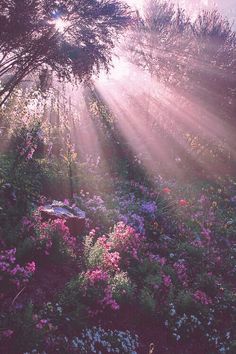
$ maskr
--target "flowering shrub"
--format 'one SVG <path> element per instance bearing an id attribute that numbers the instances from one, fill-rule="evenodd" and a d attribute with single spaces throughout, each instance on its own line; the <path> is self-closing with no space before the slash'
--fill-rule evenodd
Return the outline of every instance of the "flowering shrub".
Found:
<path id="1" fill-rule="evenodd" d="M 108 274 L 99 269 L 95 269 L 95 270 L 90 271 L 86 273 L 85 277 L 88 279 L 91 284 L 92 285 L 96 285 L 94 284 L 101 281 L 105 281 L 105 283 L 108 279 Z"/>
<path id="2" fill-rule="evenodd" d="M 136 354 L 139 346 L 138 338 L 137 334 L 133 337 L 129 331 L 124 332 L 115 330 L 116 331 L 105 330 L 100 327 L 94 327 L 90 329 L 85 329 L 82 333 L 81 337 L 77 337 L 73 338 L 72 343 L 72 347 L 76 349 L 78 353 L 105 353 L 119 353 Z"/>
<path id="3" fill-rule="evenodd" d="M 111 248 L 116 250 L 121 256 L 123 262 L 128 263 L 132 259 L 138 260 L 141 251 L 143 246 L 144 241 L 144 237 L 137 233 L 134 228 L 125 224 L 121 222 L 114 226 L 114 231 L 109 234 L 108 243 Z"/>
<path id="4" fill-rule="evenodd" d="M 89 211 L 95 215 L 100 212 L 103 213 L 106 211 L 106 208 L 104 200 L 99 196 L 96 196 L 96 195 L 91 198 L 89 198 L 86 202 L 86 207 Z"/>
<path id="5" fill-rule="evenodd" d="M 208 347 L 210 347 L 213 352 L 220 353 L 233 353 L 232 349 L 234 345 L 232 339 L 234 335 L 234 330 L 224 328 L 224 330 L 217 328 L 216 321 L 216 317 L 215 310 L 211 308 L 206 312 L 201 310 L 194 314 L 189 313 L 185 313 L 179 314 L 176 307 L 173 303 L 169 303 L 169 313 L 168 320 L 165 320 L 165 326 L 171 331 L 173 336 L 177 342 L 182 341 L 187 338 L 193 338 L 193 336 L 197 336 L 201 335 L 208 343 Z"/>
<path id="6" fill-rule="evenodd" d="M 155 218 L 155 215 L 157 211 L 157 206 L 155 202 L 153 201 L 149 201 L 147 202 L 143 202 L 141 206 L 141 211 L 145 214 L 146 214 L 151 217 L 154 218 Z"/>
<path id="7" fill-rule="evenodd" d="M 173 266 L 176 272 L 178 278 L 184 287 L 186 287 L 188 284 L 187 268 L 184 260 L 180 260 L 176 262 L 175 262 Z"/>
<path id="8" fill-rule="evenodd" d="M 114 311 L 118 310 L 119 306 L 113 297 L 111 284 L 109 284 L 110 280 L 110 276 L 107 272 L 100 269 L 93 269 L 81 274 L 70 282 L 67 286 L 61 298 L 62 305 L 69 309 L 74 309 L 73 312 L 76 312 L 76 308 L 81 307 L 81 304 L 87 308 L 87 316 L 93 317 L 101 313 L 106 309 L 110 309 Z"/>
<path id="9" fill-rule="evenodd" d="M 212 304 L 212 300 L 209 298 L 208 297 L 203 291 L 199 290 L 197 290 L 194 294 L 195 301 L 196 300 L 200 302 L 200 303 L 204 305 L 208 305 Z"/>
<path id="10" fill-rule="evenodd" d="M 143 187 L 138 184 L 138 188 L 141 188 L 142 193 L 145 193 L 145 200 L 142 198 L 137 196 L 133 193 L 131 193 L 126 196 L 121 196 L 117 203 L 119 206 L 120 212 L 119 221 L 123 222 L 131 226 L 139 233 L 143 235 L 145 234 L 148 222 L 146 221 L 155 220 L 157 215 L 158 209 L 156 202 L 150 198 L 150 193 Z M 153 197 L 156 197 L 155 193 Z"/>
<path id="11" fill-rule="evenodd" d="M 125 215 L 120 215 L 119 220 L 119 221 L 124 223 L 125 224 L 129 225 L 135 229 L 136 231 L 142 235 L 145 234 L 145 221 L 144 217 L 136 213 L 128 213 Z"/>
<path id="12" fill-rule="evenodd" d="M 132 282 L 127 273 L 128 272 L 118 272 L 120 273 L 116 273 L 114 277 L 111 277 L 110 282 L 111 289 L 112 293 L 112 295 L 117 302 L 120 303 L 125 303 L 130 302 L 135 294 L 136 288 L 134 284 Z"/>
<path id="13" fill-rule="evenodd" d="M 131 260 L 137 260 L 143 247 L 144 237 L 137 233 L 132 227 L 121 222 L 114 226 L 114 230 L 108 236 L 104 236 L 98 237 L 96 241 L 94 241 L 95 236 L 95 232 L 90 232 L 89 236 L 86 237 L 85 244 L 85 256 L 87 265 L 91 268 L 98 266 L 104 269 L 115 272 L 120 270 L 120 262 L 125 265 L 129 264 Z"/>
<path id="14" fill-rule="evenodd" d="M 86 194 L 82 189 L 79 196 L 75 196 L 75 200 L 79 205 L 81 209 L 85 211 L 87 216 L 88 216 L 88 220 L 90 227 L 99 227 L 102 231 L 106 232 L 109 228 L 113 226 L 118 219 L 119 215 L 119 210 L 114 208 L 110 208 L 102 197 L 98 195 L 91 196 L 88 192 Z"/>
<path id="15" fill-rule="evenodd" d="M 49 221 L 42 221 L 41 217 L 36 213 L 35 213 L 31 219 L 25 217 L 22 221 L 23 232 L 23 238 L 27 243 L 30 239 L 32 250 L 42 257 L 43 255 L 52 257 L 54 261 L 60 261 L 60 257 L 75 257 L 76 242 L 76 238 L 71 235 L 68 228 L 65 224 L 66 221 L 62 219 L 57 219 Z"/>
<path id="16" fill-rule="evenodd" d="M 235 296 L 236 252 L 234 245 L 236 228 L 235 207 L 234 198 L 236 191 L 234 184 L 226 188 L 201 187 L 198 193 L 186 187 L 178 190 L 177 185 L 158 180 L 158 190 L 135 182 L 127 183 L 113 194 L 93 197 L 85 192 L 79 196 L 80 202 L 85 204 L 90 218 L 88 224 L 94 227 L 87 236 L 76 239 L 71 236 L 63 220 L 42 221 L 37 212 L 31 217 L 24 218 L 18 240 L 14 242 L 21 260 L 37 259 L 37 269 L 46 260 L 63 274 L 67 265 L 70 273 L 55 291 L 55 304 L 50 296 L 44 296 L 52 304 L 43 311 L 38 304 L 28 322 L 36 338 L 31 346 L 25 346 L 22 351 L 35 349 L 37 353 L 54 353 L 57 349 L 64 353 L 91 351 L 90 342 L 97 352 L 112 352 L 112 346 L 101 347 L 107 341 L 93 331 L 83 339 L 81 334 L 74 338 L 76 331 L 85 329 L 92 324 L 102 324 L 104 328 L 109 328 L 111 321 L 118 329 L 121 322 L 123 328 L 136 328 L 149 343 L 159 341 L 159 353 L 182 351 L 187 353 L 194 345 L 194 340 L 200 343 L 200 353 L 234 353 L 234 342 L 236 323 L 236 300 Z M 17 265 L 15 261 L 11 263 L 11 254 L 7 253 L 14 248 L 9 246 L 4 258 L 11 265 L 1 275 L 1 281 L 15 286 L 13 274 L 20 279 L 21 285 L 25 284 L 21 277 L 25 274 L 33 274 L 34 264 Z M 19 341 L 19 328 L 12 319 L 1 323 L 3 343 Z M 164 337 L 175 339 L 175 345 L 172 340 L 162 346 L 162 332 Z M 23 303 L 16 301 L 15 307 L 24 305 L 24 292 L 19 298 Z M 49 287 L 42 282 L 37 290 L 41 299 L 42 287 Z M 114 347 L 117 352 L 126 353 L 122 345 Z M 147 344 L 143 343 L 139 352 L 148 352 Z M 71 257 L 76 260 L 71 268 Z M 37 291 L 30 290 L 36 298 Z M 6 250 L 5 239 L 2 244 Z M 51 269 L 46 264 L 49 274 Z M 27 253 L 22 251 L 25 246 Z M 101 343 L 96 340 L 101 337 Z"/>
<path id="17" fill-rule="evenodd" d="M 100 267 L 111 272 L 118 271 L 119 271 L 119 267 L 120 257 L 119 253 L 115 251 L 113 252 L 106 236 L 99 237 L 95 243 L 93 244 L 94 240 L 93 239 L 92 233 L 90 233 L 90 235 L 86 237 L 85 242 L 85 252 L 84 250 L 85 257 L 85 261 L 87 265 L 89 268 Z"/>
<path id="18" fill-rule="evenodd" d="M 153 291 L 152 291 L 146 287 L 142 289 L 141 289 L 140 293 L 139 300 L 141 307 L 145 314 L 149 315 L 154 313 L 156 309 L 156 303 Z"/>
<path id="19" fill-rule="evenodd" d="M 9 287 L 14 286 L 18 289 L 22 286 L 28 283 L 31 278 L 36 270 L 36 266 L 34 261 L 30 262 L 24 266 L 20 266 L 16 261 L 16 248 L 12 249 L 6 250 L 0 252 L 0 280 L 1 288 L 3 292 L 9 292 Z"/>
<path id="20" fill-rule="evenodd" d="M 63 297 L 63 303 L 69 299 L 70 304 L 79 302 L 88 305 L 89 314 L 93 316 L 98 314 L 108 308 L 116 311 L 120 309 L 120 304 L 132 298 L 135 288 L 128 276 L 128 274 L 120 271 L 120 264 L 121 258 L 125 265 L 129 265 L 132 259 L 137 260 L 143 244 L 143 237 L 137 234 L 134 229 L 129 226 L 119 223 L 114 227 L 114 231 L 106 236 L 96 237 L 96 233 L 93 229 L 85 239 L 85 246 L 84 251 L 85 263 L 88 270 L 80 275 L 77 279 L 73 280 L 68 287 Z"/>

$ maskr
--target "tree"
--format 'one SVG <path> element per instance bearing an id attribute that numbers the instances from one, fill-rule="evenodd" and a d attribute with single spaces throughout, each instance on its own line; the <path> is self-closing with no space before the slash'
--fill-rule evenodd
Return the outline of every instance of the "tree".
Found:
<path id="1" fill-rule="evenodd" d="M 187 15 L 185 11 L 166 1 L 150 0 L 146 4 L 143 15 L 138 16 L 133 29 L 130 33 L 130 40 L 126 42 L 126 52 L 129 60 L 150 74 L 153 80 L 163 83 L 169 95 L 167 100 L 157 99 L 159 106 L 153 114 L 158 117 L 162 109 L 167 121 L 167 133 L 171 138 L 170 147 L 174 147 L 174 152 L 178 151 L 173 141 L 173 135 L 175 141 L 181 141 L 181 149 L 191 149 L 192 139 L 186 140 L 186 134 L 194 139 L 201 140 L 203 145 L 215 156 L 214 145 L 219 147 L 217 154 L 221 154 L 222 160 L 226 161 L 226 156 L 233 156 L 233 161 L 236 161 L 235 148 L 235 139 L 236 123 L 235 119 L 236 103 L 236 36 L 228 20 L 221 15 L 217 10 L 203 11 L 194 19 Z M 205 151 L 200 143 L 196 149 L 198 155 Z M 167 105 L 166 102 L 174 102 L 174 105 Z M 149 101 L 154 100 L 151 93 Z M 160 127 L 160 136 L 164 135 Z M 171 125 L 175 128 L 170 132 Z M 224 150 L 222 146 L 228 147 Z"/>
<path id="2" fill-rule="evenodd" d="M 221 15 L 217 10 L 207 11 L 203 11 L 197 16 L 196 20 L 191 19 L 184 10 L 176 6 L 172 3 L 160 0 L 148 0 L 144 9 L 144 14 L 141 18 L 139 15 L 131 32 L 130 39 L 127 43 L 128 55 L 135 64 L 142 67 L 170 87 L 177 86 L 182 88 L 185 81 L 187 89 L 193 82 L 193 73 L 205 80 L 207 76 L 203 72 L 206 68 L 220 68 L 226 75 L 226 80 L 231 83 L 230 77 L 234 76 L 236 65 L 235 55 L 236 45 L 236 36 L 228 20 Z"/>
<path id="3" fill-rule="evenodd" d="M 131 19 L 128 6 L 119 1 L 109 0 L 2 0 L 0 4 L 0 79 L 4 79 L 4 86 L 0 89 L 1 105 L 8 98 L 16 86 L 28 75 L 37 71 L 50 69 L 61 79 L 66 79 L 70 81 L 75 77 L 81 81 L 89 78 L 103 68 L 107 70 L 111 59 L 112 52 L 118 33 L 128 25 Z"/>

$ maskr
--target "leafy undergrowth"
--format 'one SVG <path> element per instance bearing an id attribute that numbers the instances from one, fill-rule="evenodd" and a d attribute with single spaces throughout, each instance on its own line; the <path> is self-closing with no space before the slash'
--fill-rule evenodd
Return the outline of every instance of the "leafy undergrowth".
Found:
<path id="1" fill-rule="evenodd" d="M 11 214 L 2 214 L 0 267 L 1 301 L 0 332 L 1 352 L 6 354 L 41 353 L 147 353 L 154 348 L 153 353 L 209 354 L 218 353 L 236 353 L 236 290 L 235 286 L 236 266 L 236 248 L 235 244 L 236 226 L 236 182 L 230 179 L 220 180 L 215 183 L 198 183 L 181 186 L 158 177 L 151 187 L 135 181 L 122 181 L 117 178 L 113 181 L 114 191 L 95 195 L 83 189 L 70 201 L 64 203 L 78 206 L 87 213 L 86 229 L 82 235 L 72 235 L 63 220 L 43 221 L 40 216 L 40 206 L 47 201 L 41 197 L 41 204 L 36 205 L 14 225 L 8 220 Z"/>

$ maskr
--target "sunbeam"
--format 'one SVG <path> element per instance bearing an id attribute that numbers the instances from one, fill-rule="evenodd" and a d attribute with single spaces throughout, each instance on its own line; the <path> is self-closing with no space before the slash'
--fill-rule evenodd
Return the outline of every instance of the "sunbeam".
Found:
<path id="1" fill-rule="evenodd" d="M 64 33 L 69 26 L 70 24 L 70 22 L 64 19 L 59 17 L 60 18 L 55 19 L 53 22 L 54 25 L 56 30 L 60 33 Z"/>
<path id="2" fill-rule="evenodd" d="M 216 8 L 223 0 L 137 0 L 0 0 L 0 287 L 0 353 L 14 354 L 53 353 L 158 353 L 213 353 L 236 354 L 236 290 L 235 286 L 236 258 L 235 236 L 236 230 L 236 34 L 230 21 Z M 224 0 L 225 5 L 236 1 Z"/>

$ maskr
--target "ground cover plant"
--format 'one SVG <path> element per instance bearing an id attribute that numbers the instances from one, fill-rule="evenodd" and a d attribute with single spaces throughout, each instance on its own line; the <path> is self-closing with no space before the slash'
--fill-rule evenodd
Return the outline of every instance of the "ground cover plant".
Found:
<path id="1" fill-rule="evenodd" d="M 0 97 L 0 354 L 70 354 L 75 353 L 166 354 L 197 354 L 236 353 L 236 195 L 234 123 L 235 91 L 233 75 L 235 70 L 235 33 L 229 22 L 214 8 L 191 16 L 183 9 L 162 1 L 150 0 L 147 6 L 136 11 L 119 1 L 6 1 L 0 4 Z M 108 70 L 114 53 L 113 65 L 108 78 L 101 68 Z M 100 79 L 93 76 L 101 71 Z M 15 31 L 16 22 L 21 30 Z M 122 41 L 121 30 L 126 32 Z"/>
<path id="2" fill-rule="evenodd" d="M 122 182 L 117 178 L 114 182 L 115 194 L 92 195 L 84 190 L 71 201 L 85 210 L 87 215 L 86 230 L 83 235 L 72 236 L 62 220 L 44 222 L 39 218 L 38 207 L 22 218 L 17 232 L 12 226 L 6 236 L 2 227 L 1 274 L 1 298 L 2 302 L 1 325 L 1 344 L 10 352 L 18 347 L 20 352 L 86 352 L 139 352 L 148 352 L 148 345 L 153 342 L 158 350 L 164 352 L 195 352 L 196 341 L 201 340 L 201 352 L 234 352 L 236 298 L 234 282 L 236 269 L 235 240 L 235 206 L 236 184 L 234 179 L 220 180 L 215 184 L 207 183 L 191 185 L 183 191 L 176 182 L 171 183 L 159 178 L 152 187 L 133 181 Z M 115 344 L 117 334 L 121 344 Z M 51 290 L 51 282 L 56 286 Z M 28 338 L 29 331 L 33 334 Z"/>

